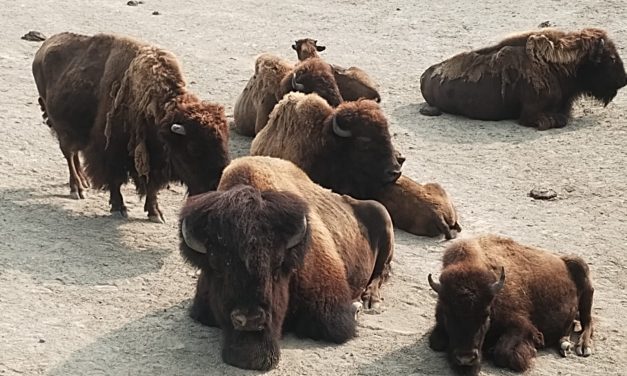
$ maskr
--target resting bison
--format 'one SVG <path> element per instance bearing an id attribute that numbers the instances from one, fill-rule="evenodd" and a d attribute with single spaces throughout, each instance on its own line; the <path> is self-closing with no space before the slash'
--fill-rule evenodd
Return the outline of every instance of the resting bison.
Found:
<path id="1" fill-rule="evenodd" d="M 317 94 L 288 93 L 275 107 L 266 126 L 254 139 L 251 146 L 251 154 L 276 157 L 290 160 L 305 171 L 313 181 L 338 193 L 347 194 L 359 199 L 370 199 L 386 184 L 393 183 L 401 175 L 401 165 L 397 159 L 398 155 L 391 144 L 387 121 L 378 104 L 370 100 L 362 100 L 351 102 L 345 102 L 336 108 L 332 107 Z"/>
<path id="2" fill-rule="evenodd" d="M 351 67 L 347 69 L 337 65 L 332 65 L 333 73 L 342 97 L 346 101 L 354 101 L 362 98 L 367 99 L 371 99 L 380 102 L 380 96 L 378 92 L 377 85 L 368 75 L 365 71 L 357 67 Z M 309 38 L 296 40 L 292 47 L 296 52 L 299 60 L 302 61 L 311 58 L 316 58 L 320 56 L 317 52 L 325 51 L 326 47 L 317 45 L 317 40 Z"/>
<path id="3" fill-rule="evenodd" d="M 188 91 L 177 60 L 172 53 L 130 38 L 104 34 L 86 36 L 62 32 L 47 39 L 36 53 L 32 67 L 44 118 L 56 134 L 69 167 L 71 196 L 82 199 L 87 181 L 82 171 L 78 154 L 82 152 L 87 163 L 87 174 L 95 188 L 109 188 L 111 211 L 126 217 L 127 211 L 119 188 L 131 177 L 139 193 L 147 196 L 144 209 L 152 221 L 160 222 L 164 220 L 157 201 L 157 192 L 173 180 L 186 183 L 190 194 L 205 192 L 216 187 L 223 169 L 229 160 L 227 147 L 228 131 L 223 106 L 201 101 Z"/>
<path id="4" fill-rule="evenodd" d="M 558 346 L 564 356 L 571 348 L 570 337 L 574 329 L 574 321 L 578 316 L 582 327 L 575 349 L 579 355 L 590 356 L 593 330 L 591 315 L 593 292 L 587 264 L 580 257 L 564 256 L 560 257 L 539 249 L 518 244 L 511 239 L 490 235 L 454 243 L 444 253 L 442 270 L 439 283 L 434 282 L 429 274 L 429 284 L 439 294 L 436 310 L 436 324 L 429 337 L 429 346 L 436 351 L 447 351 L 453 368 L 460 373 L 474 375 L 479 374 L 482 351 L 491 353 L 496 365 L 519 371 L 528 369 L 537 349 L 547 346 Z"/>
<path id="5" fill-rule="evenodd" d="M 371 308 L 380 303 L 380 287 L 389 274 L 394 242 L 392 223 L 384 207 L 373 201 L 361 201 L 333 193 L 313 183 L 302 171 L 289 161 L 266 157 L 244 157 L 233 161 L 225 170 L 217 191 L 190 197 L 182 211 L 180 224 L 181 250 L 183 257 L 201 270 L 190 316 L 206 325 L 222 327 L 223 331 L 222 357 L 225 362 L 240 368 L 266 370 L 276 367 L 280 356 L 278 341 L 284 331 L 292 331 L 299 336 L 342 344 L 355 335 L 356 313 L 362 303 Z"/>
<path id="6" fill-rule="evenodd" d="M 234 108 L 234 117 L 235 129 L 240 135 L 253 136 L 261 130 L 266 124 L 269 116 L 275 105 L 287 93 L 293 91 L 308 93 L 316 92 L 333 106 L 337 106 L 343 100 L 334 78 L 331 66 L 319 58 L 310 58 L 294 66 L 285 60 L 270 54 L 262 54 L 255 61 L 255 72 L 238 98 Z"/>
<path id="7" fill-rule="evenodd" d="M 591 96 L 607 105 L 614 97 L 619 89 L 627 84 L 627 77 L 621 60 L 614 44 L 603 30 L 591 28 L 569 33 L 551 29 L 543 29 L 511 37 L 494 46 L 460 54 L 427 69 L 421 77 L 421 92 L 428 104 L 421 112 L 427 115 L 437 115 L 441 111 L 484 120 L 518 119 L 521 125 L 533 127 L 543 130 L 565 126 L 569 118 L 573 102 L 581 96 Z"/>
<path id="8" fill-rule="evenodd" d="M 402 174 L 395 183 L 384 186 L 375 199 L 384 205 L 390 214 L 395 227 L 416 235 L 434 237 L 444 234 L 447 240 L 453 239 L 461 229 L 459 224 L 456 210 L 446 191 L 438 183 L 419 184 Z"/>

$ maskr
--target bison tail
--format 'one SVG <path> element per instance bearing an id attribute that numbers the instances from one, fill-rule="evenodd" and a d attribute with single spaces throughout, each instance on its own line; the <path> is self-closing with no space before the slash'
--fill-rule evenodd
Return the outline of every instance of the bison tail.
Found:
<path id="1" fill-rule="evenodd" d="M 591 319 L 592 303 L 594 290 L 589 277 L 589 267 L 581 258 L 574 256 L 564 256 L 562 259 L 566 265 L 572 280 L 576 283 L 578 298 L 578 305 L 579 319 L 583 330 L 591 333 L 592 329 L 592 317 Z"/>
<path id="2" fill-rule="evenodd" d="M 39 97 L 38 100 L 42 114 L 43 121 L 48 127 L 52 127 L 48 116 L 43 98 Z"/>

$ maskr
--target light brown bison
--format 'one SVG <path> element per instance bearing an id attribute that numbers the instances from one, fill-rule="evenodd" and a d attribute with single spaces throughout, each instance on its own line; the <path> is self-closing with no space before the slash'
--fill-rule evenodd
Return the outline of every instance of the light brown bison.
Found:
<path id="1" fill-rule="evenodd" d="M 72 197 L 83 198 L 87 180 L 80 165 L 79 152 L 83 153 L 87 166 L 86 172 L 93 185 L 98 188 L 107 188 L 110 192 L 111 211 L 126 217 L 127 213 L 120 190 L 121 185 L 132 179 L 139 193 L 147 196 L 144 208 L 151 220 L 160 222 L 164 220 L 157 201 L 157 192 L 172 181 L 180 181 L 187 185 L 190 195 L 216 188 L 223 169 L 229 160 L 227 147 L 228 130 L 223 106 L 202 101 L 187 90 L 178 62 L 173 53 L 127 37 L 103 34 L 88 36 L 62 32 L 47 39 L 36 53 L 32 66 L 44 118 L 56 134 L 69 168 Z"/>
<path id="2" fill-rule="evenodd" d="M 254 136 L 266 125 L 268 118 L 276 103 L 281 100 L 286 93 L 293 91 L 308 93 L 316 92 L 333 106 L 337 106 L 343 101 L 332 71 L 331 66 L 319 58 L 311 58 L 299 63 L 295 66 L 282 58 L 269 54 L 262 54 L 255 60 L 255 72 L 238 98 L 234 107 L 234 116 L 235 130 L 240 134 L 248 136 Z"/>
<path id="3" fill-rule="evenodd" d="M 513 36 L 494 46 L 460 54 L 428 68 L 421 76 L 421 92 L 428 104 L 420 112 L 426 115 L 437 115 L 442 111 L 482 120 L 518 119 L 521 125 L 535 127 L 540 130 L 563 127 L 567 124 L 574 101 L 582 96 L 592 97 L 607 105 L 615 96 L 618 90 L 627 84 L 627 76 L 615 46 L 604 30 L 590 28 L 575 32 L 564 32 L 553 29 L 543 29 Z"/>
<path id="4" fill-rule="evenodd" d="M 378 86 L 365 71 L 357 67 L 344 68 L 338 65 L 332 64 L 333 73 L 342 97 L 346 101 L 354 101 L 360 99 L 370 99 L 379 102 L 381 99 L 378 90 Z M 318 52 L 324 51 L 327 47 L 317 45 L 317 40 L 309 38 L 296 40 L 292 47 L 296 52 L 299 60 L 303 61 L 309 58 L 319 58 Z"/>
<path id="5" fill-rule="evenodd" d="M 380 303 L 380 287 L 389 274 L 394 241 L 391 219 L 383 206 L 373 201 L 361 201 L 333 193 L 315 184 L 297 167 L 289 161 L 266 157 L 244 157 L 235 160 L 225 169 L 218 190 L 189 198 L 181 213 L 180 230 L 180 247 L 183 257 L 201 270 L 191 316 L 205 325 L 222 327 L 223 333 L 222 357 L 225 362 L 241 368 L 267 370 L 278 365 L 280 354 L 278 342 L 284 331 L 292 331 L 299 336 L 342 344 L 355 335 L 356 311 L 363 303 L 367 307 L 374 307 Z"/>
<path id="6" fill-rule="evenodd" d="M 475 375 L 479 374 L 482 352 L 489 352 L 497 366 L 523 371 L 529 368 L 537 349 L 547 346 L 556 346 L 564 356 L 571 348 L 570 338 L 574 330 L 574 320 L 578 317 L 583 328 L 575 346 L 577 354 L 588 357 L 591 353 L 593 326 L 591 315 L 593 292 L 587 264 L 579 257 L 569 256 L 560 257 L 539 249 L 519 244 L 510 239 L 491 235 L 458 241 L 447 248 L 443 256 L 443 266 L 439 283 L 433 281 L 429 273 L 428 282 L 438 295 L 436 311 L 436 323 L 429 337 L 429 346 L 436 351 L 447 351 L 452 368 L 462 374 Z"/>
<path id="7" fill-rule="evenodd" d="M 403 175 L 393 184 L 389 184 L 383 187 L 375 199 L 384 205 L 390 214 L 395 227 L 416 235 L 434 237 L 444 234 L 447 240 L 457 237 L 457 232 L 461 231 L 456 210 L 446 191 L 437 183 L 420 184 Z"/>
<path id="8" fill-rule="evenodd" d="M 347 194 L 360 199 L 372 199 L 384 184 L 394 183 L 401 173 L 401 166 L 398 159 L 399 155 L 392 146 L 386 118 L 378 104 L 370 100 L 362 100 L 351 102 L 344 102 L 335 109 L 317 94 L 305 94 L 292 92 L 285 96 L 275 107 L 266 126 L 254 139 L 251 146 L 251 154 L 276 157 L 290 160 L 305 171 L 313 181 L 338 193 Z"/>

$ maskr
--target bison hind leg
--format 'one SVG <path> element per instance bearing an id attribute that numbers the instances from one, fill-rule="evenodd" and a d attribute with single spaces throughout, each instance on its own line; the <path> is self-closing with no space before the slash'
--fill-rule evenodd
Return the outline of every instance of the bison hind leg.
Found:
<path id="1" fill-rule="evenodd" d="M 336 304 L 329 306 L 322 304 L 310 308 L 307 313 L 303 310 L 295 323 L 294 332 L 298 337 L 310 338 L 314 340 L 320 340 L 340 344 L 344 343 L 355 336 L 356 332 L 356 307 L 351 304 Z"/>
<path id="2" fill-rule="evenodd" d="M 440 109 L 425 102 L 426 103 L 423 103 L 419 110 L 419 113 L 425 116 L 438 116 L 442 115 L 442 111 Z"/>

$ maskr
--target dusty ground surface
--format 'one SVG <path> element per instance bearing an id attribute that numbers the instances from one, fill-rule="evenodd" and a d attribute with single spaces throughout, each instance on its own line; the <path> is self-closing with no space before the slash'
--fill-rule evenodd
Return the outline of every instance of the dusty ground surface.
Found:
<path id="1" fill-rule="evenodd" d="M 183 263 L 177 249 L 176 217 L 185 193 L 181 186 L 161 194 L 167 225 L 150 224 L 130 186 L 124 190 L 131 214 L 128 222 L 109 218 L 106 193 L 90 191 L 86 201 L 70 200 L 66 166 L 56 141 L 42 123 L 30 66 L 39 43 L 19 40 L 29 29 L 50 34 L 68 30 L 81 33 L 116 32 L 137 36 L 172 50 L 179 56 L 192 89 L 203 97 L 225 104 L 230 115 L 235 99 L 252 73 L 254 55 L 267 51 L 295 59 L 290 46 L 295 38 L 312 36 L 328 47 L 323 55 L 331 62 L 348 66 L 358 63 L 380 82 L 384 107 L 392 125 L 396 145 L 406 154 L 405 174 L 422 182 L 438 181 L 450 192 L 461 214 L 462 236 L 490 232 L 508 235 L 522 242 L 584 257 L 590 264 L 596 287 L 594 314 L 597 323 L 595 353 L 591 358 L 560 358 L 554 350 L 541 351 L 529 375 L 605 375 L 626 373 L 627 349 L 624 319 L 627 314 L 625 242 L 627 177 L 625 173 L 627 133 L 627 90 L 605 109 L 588 101 L 577 105 L 573 122 L 564 129 L 540 132 L 508 122 L 488 123 L 447 116 L 428 118 L 418 115 L 420 73 L 428 66 L 463 49 L 486 45 L 513 31 L 529 29 L 546 20 L 566 29 L 597 25 L 608 29 L 627 58 L 627 29 L 624 22 L 627 6 L 623 1 L 544 1 L 491 1 L 445 0 L 430 3 L 409 1 L 302 1 L 278 2 L 255 1 L 153 1 L 131 8 L 123 0 L 90 2 L 26 0 L 1 3 L 0 54 L 0 177 L 0 375 L 170 375 L 247 374 L 220 362 L 220 330 L 198 326 L 186 315 L 196 282 L 193 269 Z M 444 358 L 428 349 L 425 336 L 433 322 L 435 298 L 426 281 L 428 272 L 438 272 L 444 241 L 421 238 L 397 231 L 393 279 L 385 288 L 385 309 L 380 315 L 362 315 L 357 338 L 340 347 L 287 337 L 282 342 L 282 361 L 272 375 L 323 374 L 403 375 L 449 374 Z M 527 194 L 535 185 L 556 189 L 559 199 L 550 202 L 534 201 Z M 232 134 L 231 149 L 235 157 L 246 153 L 251 140 Z M 500 375 L 509 373 L 486 365 L 484 374 Z"/>

